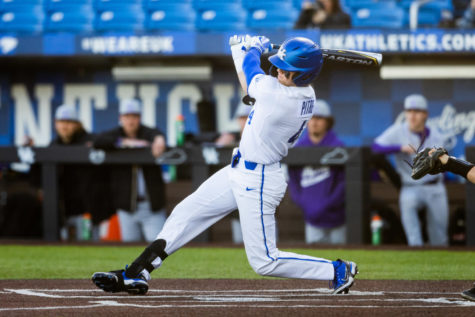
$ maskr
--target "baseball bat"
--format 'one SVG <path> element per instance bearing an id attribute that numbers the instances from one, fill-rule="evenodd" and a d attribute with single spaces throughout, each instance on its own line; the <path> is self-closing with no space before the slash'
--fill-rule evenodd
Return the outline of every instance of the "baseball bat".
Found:
<path id="1" fill-rule="evenodd" d="M 333 61 L 360 65 L 371 66 L 381 66 L 382 62 L 382 54 L 378 53 L 367 52 L 361 51 L 352 50 L 334 49 L 321 49 L 324 61 Z M 276 44 L 272 44 L 272 49 L 279 49 L 280 45 Z"/>

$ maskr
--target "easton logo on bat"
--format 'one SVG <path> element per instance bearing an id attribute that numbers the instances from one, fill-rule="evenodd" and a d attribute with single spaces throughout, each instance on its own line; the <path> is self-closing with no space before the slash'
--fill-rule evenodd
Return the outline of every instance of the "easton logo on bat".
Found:
<path id="1" fill-rule="evenodd" d="M 353 57 L 349 57 L 330 55 L 324 55 L 325 60 L 329 60 L 343 62 L 356 64 L 367 65 L 371 65 L 375 62 L 373 60 L 365 59 L 361 59 Z"/>

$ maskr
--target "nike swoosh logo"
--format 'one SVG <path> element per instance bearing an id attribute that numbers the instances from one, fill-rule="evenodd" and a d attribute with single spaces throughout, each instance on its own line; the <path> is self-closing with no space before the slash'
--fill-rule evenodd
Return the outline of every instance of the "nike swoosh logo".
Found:
<path id="1" fill-rule="evenodd" d="M 246 191 L 251 191 L 256 189 L 254 188 L 252 188 L 246 187 Z"/>

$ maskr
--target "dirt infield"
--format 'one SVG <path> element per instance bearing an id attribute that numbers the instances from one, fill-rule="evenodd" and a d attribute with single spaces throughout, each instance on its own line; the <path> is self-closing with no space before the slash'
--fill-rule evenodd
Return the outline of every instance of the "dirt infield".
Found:
<path id="1" fill-rule="evenodd" d="M 86 316 L 142 316 L 146 315 L 187 316 L 263 316 L 282 312 L 288 316 L 373 316 L 377 315 L 396 316 L 475 316 L 475 302 L 466 301 L 459 295 L 462 290 L 471 287 L 472 281 L 378 281 L 358 280 L 348 295 L 330 295 L 325 283 L 305 280 L 280 280 L 276 279 L 258 280 L 228 280 L 156 279 L 151 281 L 149 293 L 144 296 L 130 296 L 122 293 L 116 294 L 106 293 L 98 289 L 88 280 L 0 280 L 0 316 Z"/>

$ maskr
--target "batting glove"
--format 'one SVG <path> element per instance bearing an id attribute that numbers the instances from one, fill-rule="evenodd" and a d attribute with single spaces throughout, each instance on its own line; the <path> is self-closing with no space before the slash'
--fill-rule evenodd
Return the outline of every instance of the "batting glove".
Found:
<path id="1" fill-rule="evenodd" d="M 263 54 L 267 53 L 272 50 L 272 46 L 269 39 L 267 37 L 263 36 L 254 36 L 253 38 L 252 36 L 250 43 L 250 47 L 253 47 L 260 51 L 261 54 Z"/>
<path id="2" fill-rule="evenodd" d="M 250 46 L 251 36 L 246 34 L 247 35 L 234 35 L 229 38 L 229 46 L 230 44 L 232 50 L 236 48 L 236 47 L 242 50 L 242 51 L 246 51 L 248 50 Z"/>
<path id="3" fill-rule="evenodd" d="M 244 58 L 250 46 L 251 37 L 248 35 L 234 35 L 229 38 L 229 43 L 233 59 L 237 73 L 242 72 L 242 66 Z"/>

